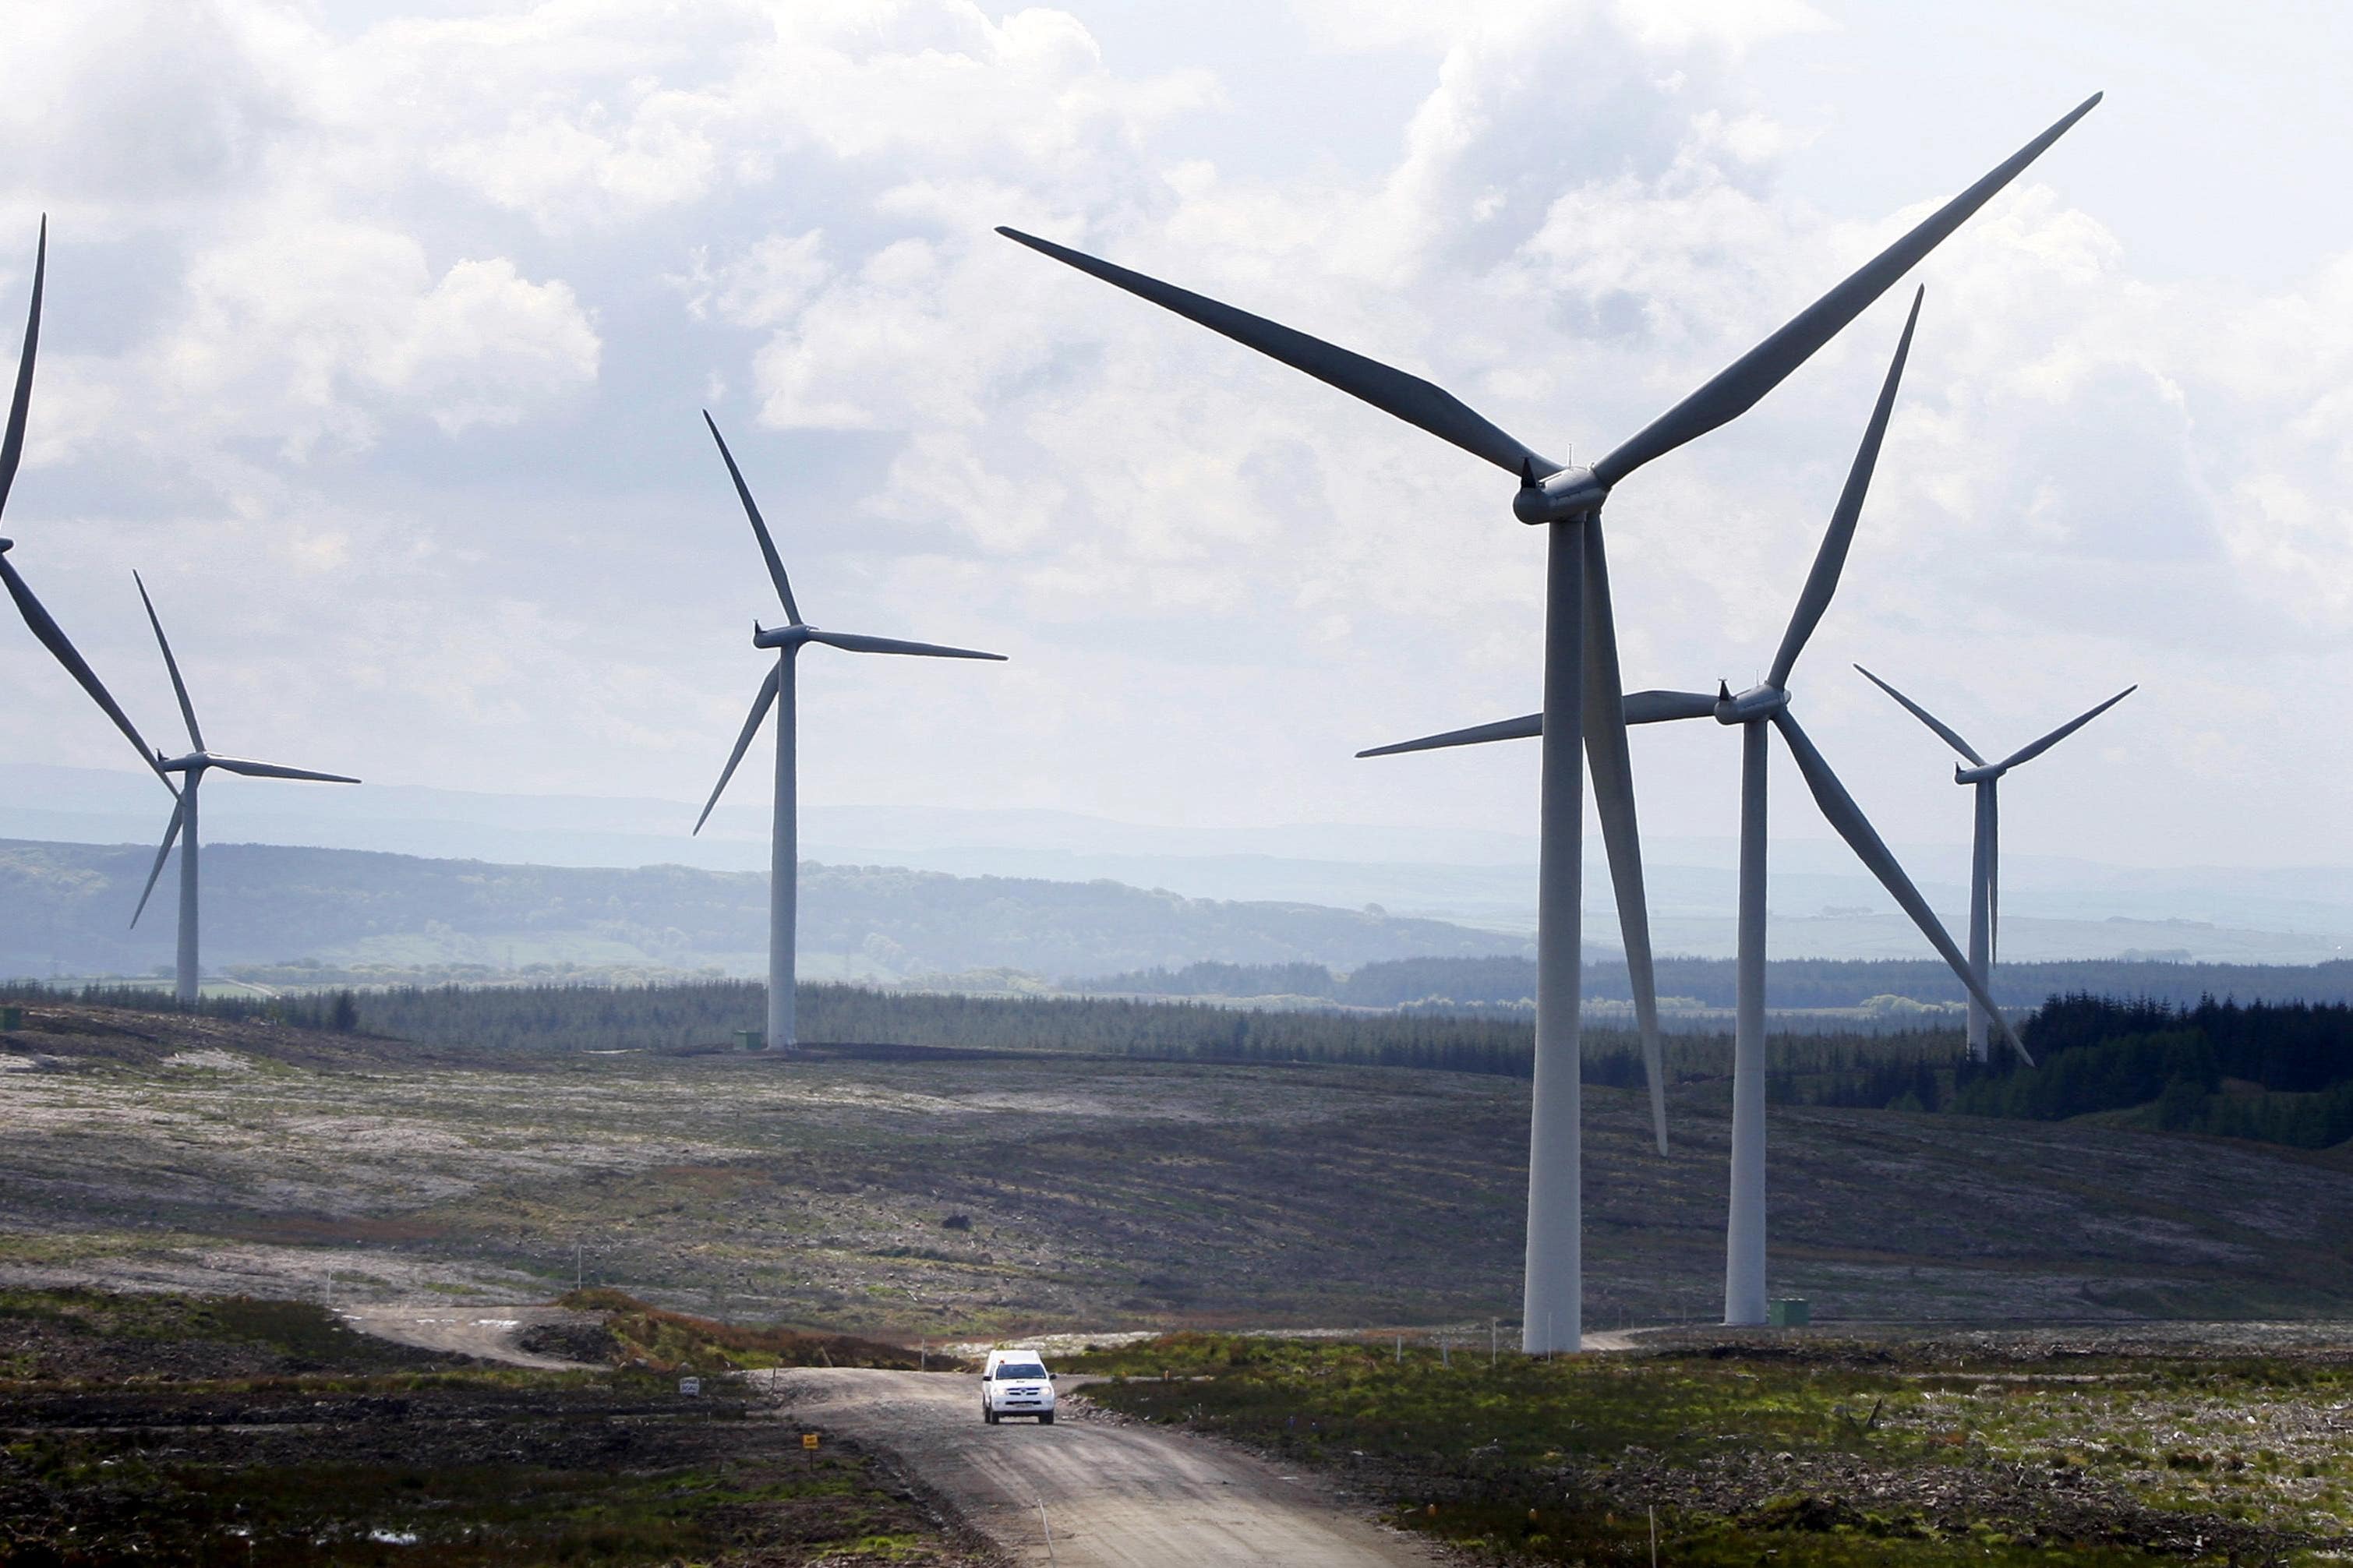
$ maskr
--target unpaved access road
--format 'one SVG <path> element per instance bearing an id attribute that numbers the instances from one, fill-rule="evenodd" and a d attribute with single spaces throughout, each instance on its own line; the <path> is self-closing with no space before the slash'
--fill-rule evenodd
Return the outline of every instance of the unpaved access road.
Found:
<path id="1" fill-rule="evenodd" d="M 583 1363 L 524 1351 L 517 1342 L 523 1330 L 541 1325 L 600 1322 L 599 1315 L 543 1306 L 505 1305 L 491 1307 L 406 1304 L 338 1308 L 338 1314 L 355 1330 L 422 1349 L 456 1352 L 498 1363 L 543 1370 L 574 1370 Z"/>
<path id="2" fill-rule="evenodd" d="M 969 1375 L 836 1369 L 792 1369 L 767 1375 L 790 1416 L 891 1452 L 922 1482 L 944 1497 L 966 1521 L 1021 1561 L 1071 1568 L 1207 1568 L 1225 1564 L 1258 1564 L 1271 1568 L 1354 1568 L 1357 1565 L 1430 1565 L 1440 1561 L 1410 1539 L 1358 1518 L 1310 1483 L 1227 1446 L 1162 1428 L 1088 1418 L 1073 1408 L 1051 1427 L 1018 1420 L 989 1426 L 980 1420 L 978 1382 Z"/>

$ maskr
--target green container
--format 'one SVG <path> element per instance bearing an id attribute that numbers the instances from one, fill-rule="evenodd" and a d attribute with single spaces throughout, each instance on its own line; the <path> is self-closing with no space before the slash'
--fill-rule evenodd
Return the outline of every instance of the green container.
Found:
<path id="1" fill-rule="evenodd" d="M 747 1029 L 735 1031 L 735 1038 L 740 1048 L 746 1051 L 756 1051 L 762 1047 L 763 1038 L 761 1031 Z"/>
<path id="2" fill-rule="evenodd" d="M 1785 1328 L 1809 1326 L 1810 1320 L 1810 1301 L 1802 1299 L 1774 1300 L 1768 1302 L 1768 1324 L 1773 1327 Z"/>
<path id="3" fill-rule="evenodd" d="M 0 1032 L 16 1032 L 23 1026 L 23 1008 L 16 1005 L 0 1005 Z"/>

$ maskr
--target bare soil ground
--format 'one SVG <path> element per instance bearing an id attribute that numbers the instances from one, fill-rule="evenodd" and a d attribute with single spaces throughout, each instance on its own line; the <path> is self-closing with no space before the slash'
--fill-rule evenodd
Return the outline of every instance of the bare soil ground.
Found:
<path id="1" fill-rule="evenodd" d="M 1525 1181 L 1525 1085 L 1506 1079 L 1385 1069 L 1201 1066 L 1082 1058 L 604 1055 L 497 1057 L 274 1026 L 38 1005 L 0 1051 L 0 1280 L 302 1296 L 344 1307 L 447 1300 L 455 1309 L 549 1300 L 584 1273 L 655 1301 L 738 1321 L 791 1321 L 887 1337 L 983 1340 L 1029 1331 L 1507 1322 L 1516 1307 Z M 2353 1164 L 2346 1157 L 2102 1128 L 1775 1107 L 1771 1114 L 1773 1293 L 1811 1298 L 1818 1318 L 2009 1321 L 2353 1313 Z M 1672 1158 L 1648 1153 L 1640 1097 L 1596 1088 L 1586 1096 L 1588 1329 L 1714 1318 L 1720 1290 L 1726 1118 L 1705 1088 L 1677 1096 Z"/>

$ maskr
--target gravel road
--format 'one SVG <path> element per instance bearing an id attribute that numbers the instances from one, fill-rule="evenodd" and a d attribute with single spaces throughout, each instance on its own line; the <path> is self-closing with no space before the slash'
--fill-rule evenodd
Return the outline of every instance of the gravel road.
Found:
<path id="1" fill-rule="evenodd" d="M 967 1521 L 1021 1561 L 1074 1568 L 1098 1564 L 1132 1568 L 1198 1568 L 1229 1563 L 1301 1568 L 1434 1563 L 1439 1560 L 1409 1539 L 1358 1518 L 1311 1484 L 1225 1445 L 1149 1426 L 1118 1423 L 1071 1405 L 1052 1427 L 1019 1421 L 987 1426 L 980 1418 L 977 1380 L 969 1375 L 831 1369 L 792 1369 L 771 1375 L 790 1416 L 893 1453 L 922 1482 L 944 1495 Z"/>

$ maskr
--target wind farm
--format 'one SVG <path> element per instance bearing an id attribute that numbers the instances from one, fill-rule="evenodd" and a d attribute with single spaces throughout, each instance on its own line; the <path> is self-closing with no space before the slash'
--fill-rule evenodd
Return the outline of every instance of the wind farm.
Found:
<path id="1" fill-rule="evenodd" d="M 1767 728 L 1778 729 L 1825 818 L 1890 893 L 1969 990 L 1972 1006 L 1998 1018 L 1981 966 L 1968 962 L 1789 710 L 1788 682 L 1800 654 L 1828 610 L 1846 563 L 1892 412 L 1924 296 L 1916 293 L 1875 407 L 1806 584 L 1765 681 L 1736 696 L 1720 681 L 1717 693 L 1648 689 L 1625 696 L 1621 710 L 1629 725 L 1711 717 L 1742 734 L 1739 989 L 1734 1064 L 1730 1216 L 1727 1226 L 1724 1321 L 1730 1325 L 1761 1325 L 1766 1320 L 1766 993 Z M 1535 715 L 1373 749 L 1359 755 L 1386 755 L 1543 734 L 1545 715 Z M 2026 1050 L 2004 1018 L 2002 1032 L 2022 1057 Z"/>
<path id="2" fill-rule="evenodd" d="M 1535 1077 L 1530 1140 L 1528 1247 L 1522 1349 L 1545 1353 L 1581 1343 L 1580 1052 L 1584 781 L 1589 758 L 1638 1016 L 1655 1071 L 1656 1005 L 1616 633 L 1599 516 L 1603 501 L 1633 472 L 1745 413 L 1788 377 L 2100 102 L 2094 94 L 1740 358 L 1588 468 L 1547 460 L 1435 385 L 1303 333 L 1016 230 L 999 229 L 1010 238 L 1238 341 L 1518 476 L 1512 510 L 1523 523 L 1547 528 L 1543 687 Z M 1654 1099 L 1654 1131 L 1663 1152 L 1666 1137 L 1662 1110 Z"/>
<path id="3" fill-rule="evenodd" d="M 2310 721 L 2350 638 L 2353 249 L 2330 201 L 2353 25 L 2327 15 L 1622 5 L 1366 12 L 878 5 L 229 9 L 108 0 L 17 27 L 0 296 L 26 305 L 0 463 L 0 1557 L 12 1562 L 911 1568 L 1355 1566 L 2317 1568 L 2353 1552 L 2353 731 Z"/>

